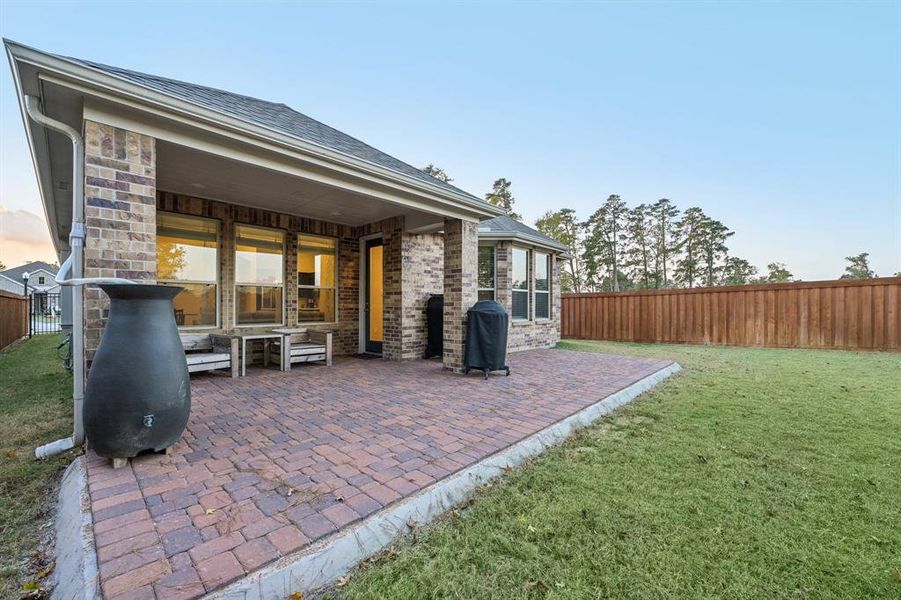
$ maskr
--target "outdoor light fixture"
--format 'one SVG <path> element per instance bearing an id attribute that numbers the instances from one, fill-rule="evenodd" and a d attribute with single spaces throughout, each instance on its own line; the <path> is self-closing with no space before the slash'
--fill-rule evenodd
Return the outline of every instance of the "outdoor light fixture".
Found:
<path id="1" fill-rule="evenodd" d="M 24 295 L 27 296 L 28 294 L 28 283 L 30 275 L 27 271 L 23 272 L 22 276 L 24 288 Z"/>

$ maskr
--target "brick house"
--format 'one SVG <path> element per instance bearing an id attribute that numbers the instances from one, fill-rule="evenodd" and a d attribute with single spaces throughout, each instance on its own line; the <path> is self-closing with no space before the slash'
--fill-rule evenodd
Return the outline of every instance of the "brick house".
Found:
<path id="1" fill-rule="evenodd" d="M 510 350 L 552 346 L 560 337 L 559 261 L 565 246 L 502 214 L 499 208 L 282 104 L 44 52 L 6 41 L 48 223 L 61 262 L 69 255 L 74 187 L 83 185 L 84 277 L 116 277 L 184 286 L 174 305 L 180 329 L 201 332 L 254 331 L 282 325 L 334 331 L 336 354 L 374 352 L 392 360 L 421 358 L 426 340 L 425 304 L 431 294 L 445 294 L 444 365 L 453 370 L 461 368 L 464 312 L 479 299 L 497 299 L 511 315 Z M 84 293 L 84 346 L 88 361 L 99 342 L 108 308 L 105 297 L 97 287 L 87 287 Z M 71 141 L 28 118 L 27 104 L 32 101 L 45 116 L 68 125 L 84 137 L 83 179 L 75 174 Z"/>

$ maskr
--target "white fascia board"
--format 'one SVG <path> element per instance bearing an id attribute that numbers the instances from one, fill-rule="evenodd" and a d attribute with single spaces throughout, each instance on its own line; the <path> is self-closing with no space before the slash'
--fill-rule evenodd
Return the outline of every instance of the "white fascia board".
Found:
<path id="1" fill-rule="evenodd" d="M 463 194 L 440 188 L 393 170 L 269 128 L 234 117 L 128 81 L 124 79 L 6 40 L 6 46 L 10 57 L 33 65 L 41 69 L 55 71 L 60 77 L 42 73 L 42 79 L 89 94 L 168 118 L 174 119 L 252 144 L 289 152 L 298 160 L 311 161 L 359 177 L 369 178 L 375 183 L 392 186 L 445 205 L 456 205 L 458 212 L 471 212 L 476 217 L 492 217 L 504 213 L 501 209 Z"/>

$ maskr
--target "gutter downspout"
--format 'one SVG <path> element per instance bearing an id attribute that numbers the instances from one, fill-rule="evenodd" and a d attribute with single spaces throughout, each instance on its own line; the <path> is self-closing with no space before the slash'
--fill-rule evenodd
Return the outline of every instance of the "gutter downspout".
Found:
<path id="1" fill-rule="evenodd" d="M 135 283 L 131 280 L 116 278 L 82 278 L 85 232 L 83 195 L 84 175 L 84 143 L 82 137 L 75 129 L 64 123 L 48 117 L 41 112 L 38 98 L 25 94 L 25 105 L 28 116 L 38 124 L 67 136 L 71 140 L 73 148 L 72 221 L 69 240 L 70 246 L 70 255 L 63 264 L 55 279 L 62 286 L 80 286 L 95 283 Z M 84 305 L 83 294 L 72 291 L 72 332 L 71 339 L 73 359 L 73 433 L 71 437 L 61 439 L 39 447 L 35 451 L 35 456 L 40 459 L 61 453 L 83 444 L 85 438 L 82 412 L 85 382 L 84 361 Z"/>

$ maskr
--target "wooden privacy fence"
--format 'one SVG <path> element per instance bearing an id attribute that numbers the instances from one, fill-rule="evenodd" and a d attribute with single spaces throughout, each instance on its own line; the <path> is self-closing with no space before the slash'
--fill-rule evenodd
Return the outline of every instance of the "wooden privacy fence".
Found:
<path id="1" fill-rule="evenodd" d="M 0 290 L 0 350 L 17 340 L 28 335 L 28 299 L 23 296 Z"/>
<path id="2" fill-rule="evenodd" d="M 564 294 L 562 298 L 562 337 L 567 338 L 601 340 L 684 343 L 772 347 L 901 350 L 901 278 L 878 278 L 863 280 L 845 280 L 685 289 L 650 290 L 610 293 Z"/>

